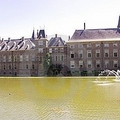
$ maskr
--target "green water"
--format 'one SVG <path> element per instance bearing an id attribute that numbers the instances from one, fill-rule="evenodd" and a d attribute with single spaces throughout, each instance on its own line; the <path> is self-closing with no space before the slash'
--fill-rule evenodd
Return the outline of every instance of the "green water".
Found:
<path id="1" fill-rule="evenodd" d="M 53 78 L 55 77 L 46 78 L 48 77 L 34 78 L 30 77 L 26 78 L 22 77 L 20 78 L 2 77 L 4 78 L 0 78 L 0 119 L 3 120 L 120 120 L 120 82 L 118 81 L 114 81 L 115 78 L 109 78 L 105 82 L 105 78 L 99 79 L 101 80 L 96 80 L 96 77 L 87 77 L 83 78 L 79 77 L 73 77 L 69 78 L 65 77 L 59 77 Z"/>

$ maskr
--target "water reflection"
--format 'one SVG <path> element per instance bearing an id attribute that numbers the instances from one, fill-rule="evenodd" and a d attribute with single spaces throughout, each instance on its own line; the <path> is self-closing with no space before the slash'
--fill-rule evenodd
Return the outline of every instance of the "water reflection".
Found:
<path id="1" fill-rule="evenodd" d="M 120 83 L 115 82 L 108 79 L 108 81 L 103 83 L 104 82 L 100 83 L 92 82 L 96 80 L 94 79 L 96 78 L 82 78 L 78 77 L 74 78 L 75 77 L 69 78 L 58 77 L 56 78 L 53 77 L 49 78 L 0 78 L 0 116 L 2 120 L 11 119 L 15 119 L 19 120 L 23 119 L 27 120 L 34 119 L 43 119 L 62 120 L 72 120 L 89 119 L 94 120 L 92 119 L 99 120 L 107 120 L 105 119 L 114 120 L 112 119 L 119 120 L 120 118 L 120 87 Z"/>

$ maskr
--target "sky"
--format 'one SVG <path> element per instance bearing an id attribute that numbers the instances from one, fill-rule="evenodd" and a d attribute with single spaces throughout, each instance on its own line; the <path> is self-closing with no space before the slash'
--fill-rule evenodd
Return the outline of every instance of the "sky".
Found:
<path id="1" fill-rule="evenodd" d="M 120 14 L 120 0 L 68 0 L 0 0 L 0 37 L 6 39 L 9 37 L 12 39 L 15 39 L 23 37 L 30 38 L 32 35 L 33 28 L 36 31 L 44 28 L 47 36 L 51 36 L 55 34 L 67 36 L 72 36 L 75 30 L 78 29 L 83 29 L 84 27 L 84 23 L 86 23 L 86 29 L 110 28 L 116 28 L 118 23 L 118 19 Z"/>

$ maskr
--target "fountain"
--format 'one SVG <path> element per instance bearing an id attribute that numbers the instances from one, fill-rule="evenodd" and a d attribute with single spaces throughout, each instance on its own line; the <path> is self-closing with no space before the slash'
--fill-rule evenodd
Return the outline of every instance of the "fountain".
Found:
<path id="1" fill-rule="evenodd" d="M 120 82 L 120 70 L 114 71 L 116 70 L 111 70 L 105 69 L 107 70 L 101 71 L 101 72 L 96 79 L 95 82 L 99 83 L 103 83 L 101 84 L 106 83 L 110 83 L 110 79 L 109 81 L 108 78 L 110 76 L 116 76 L 114 77 L 116 78 L 111 81 L 116 81 Z M 105 78 L 101 76 L 107 76 Z"/>

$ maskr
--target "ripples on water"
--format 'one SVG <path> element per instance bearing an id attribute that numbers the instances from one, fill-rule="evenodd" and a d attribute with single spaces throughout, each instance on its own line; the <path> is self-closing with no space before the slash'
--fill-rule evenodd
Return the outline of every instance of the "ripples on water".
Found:
<path id="1" fill-rule="evenodd" d="M 0 118 L 3 120 L 38 120 L 36 119 L 43 120 L 85 120 L 120 120 L 120 82 L 117 82 L 113 80 L 109 79 L 106 81 L 95 81 L 95 77 L 92 78 L 88 77 L 89 78 L 73 77 L 69 78 L 63 77 L 59 77 L 53 78 L 55 77 L 46 78 L 48 77 L 38 78 L 34 78 L 30 77 L 32 78 L 0 78 Z"/>

